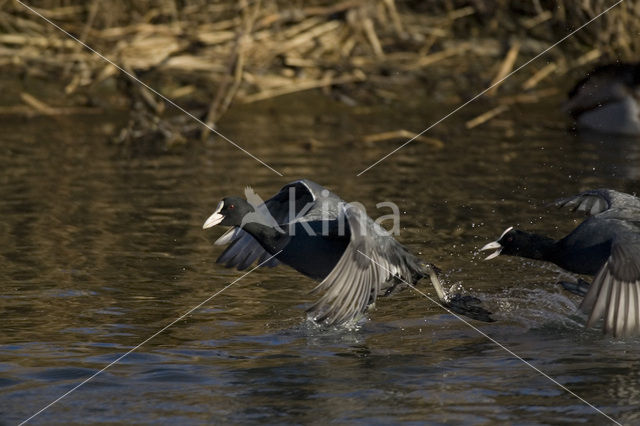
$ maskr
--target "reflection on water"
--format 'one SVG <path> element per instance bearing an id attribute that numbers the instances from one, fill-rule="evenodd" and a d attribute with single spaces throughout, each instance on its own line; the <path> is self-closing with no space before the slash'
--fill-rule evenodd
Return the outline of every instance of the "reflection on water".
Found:
<path id="1" fill-rule="evenodd" d="M 360 177 L 354 175 L 396 147 L 398 142 L 360 143 L 362 135 L 401 128 L 421 129 L 438 117 L 441 105 L 406 106 L 406 110 L 350 109 L 307 95 L 278 104 L 265 103 L 233 111 L 219 130 L 286 175 L 282 179 L 223 141 L 191 144 L 170 152 L 138 153 L 108 144 L 100 123 L 86 117 L 4 121 L 0 158 L 0 277 L 4 287 L 0 297 L 0 420 L 18 423 L 241 275 L 213 263 L 222 248 L 211 245 L 222 230 L 203 232 L 200 225 L 222 196 L 238 194 L 249 184 L 264 198 L 287 182 L 303 176 L 324 184 L 349 201 L 359 201 L 373 211 L 378 201 L 393 200 L 403 211 L 400 240 L 445 271 L 445 282 L 483 298 L 500 321 L 477 326 L 615 418 L 626 423 L 639 422 L 640 383 L 637 355 L 640 341 L 616 341 L 602 337 L 597 330 L 583 330 L 584 317 L 575 311 L 580 299 L 557 287 L 558 271 L 515 257 L 484 263 L 475 251 L 512 224 L 559 237 L 573 228 L 575 217 L 543 207 L 548 201 L 589 188 L 607 186 L 632 193 L 637 186 L 638 146 L 631 141 L 570 136 L 549 108 L 523 116 L 516 131 L 501 121 L 463 132 L 464 117 L 453 117 L 433 131 L 446 145 L 441 151 L 416 141 Z M 283 267 L 256 271 L 36 418 L 36 422 L 285 422 L 290 423 L 337 422 L 548 423 L 602 422 L 606 419 L 422 297 L 408 291 L 382 300 L 358 330 L 321 330 L 303 320 L 313 282 Z"/>

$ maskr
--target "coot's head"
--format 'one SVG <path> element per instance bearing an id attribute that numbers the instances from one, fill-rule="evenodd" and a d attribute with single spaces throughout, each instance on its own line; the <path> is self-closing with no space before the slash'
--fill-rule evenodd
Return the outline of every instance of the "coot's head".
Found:
<path id="1" fill-rule="evenodd" d="M 218 205 L 216 209 L 210 217 L 205 222 L 202 229 L 206 229 L 216 225 L 231 226 L 241 226 L 246 215 L 254 212 L 254 208 L 244 199 L 237 197 L 225 197 Z"/>
<path id="2" fill-rule="evenodd" d="M 480 251 L 491 250 L 497 250 L 485 258 L 485 260 L 493 259 L 501 254 L 508 255 L 519 255 L 521 248 L 525 247 L 527 243 L 527 234 L 512 227 L 510 227 L 504 231 L 498 240 L 487 244 L 480 249 Z"/>
<path id="3" fill-rule="evenodd" d="M 544 236 L 515 229 L 512 226 L 503 232 L 499 239 L 484 246 L 480 250 L 488 250 L 495 249 L 496 251 L 485 258 L 485 260 L 493 259 L 501 254 L 506 255 L 523 257 L 533 259 L 553 261 L 551 257 L 554 256 L 555 246 L 556 242 L 551 238 Z"/>

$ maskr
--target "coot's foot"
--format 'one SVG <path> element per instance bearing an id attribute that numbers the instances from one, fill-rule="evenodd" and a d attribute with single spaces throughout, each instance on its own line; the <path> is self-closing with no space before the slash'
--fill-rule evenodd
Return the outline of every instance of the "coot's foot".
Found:
<path id="1" fill-rule="evenodd" d="M 585 296 L 591 284 L 579 278 L 577 282 L 572 282 L 562 281 L 558 283 L 563 286 L 564 289 L 574 294 L 581 296 Z"/>
<path id="2" fill-rule="evenodd" d="M 494 322 L 495 320 L 489 315 L 493 314 L 480 306 L 482 303 L 481 299 L 468 295 L 453 294 L 450 298 L 448 302 L 443 305 L 454 312 L 471 318 L 477 320 L 485 322 Z"/>

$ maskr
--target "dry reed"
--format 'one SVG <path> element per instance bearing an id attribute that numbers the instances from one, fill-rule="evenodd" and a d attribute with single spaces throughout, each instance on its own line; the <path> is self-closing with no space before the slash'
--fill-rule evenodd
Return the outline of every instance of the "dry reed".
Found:
<path id="1" fill-rule="evenodd" d="M 487 84 L 499 80 L 521 63 L 613 3 L 605 0 L 559 1 L 534 0 L 521 2 L 498 0 L 482 2 L 439 0 L 431 2 L 382 0 L 306 1 L 262 0 L 221 0 L 214 2 L 199 0 L 143 0 L 118 2 L 67 0 L 44 0 L 32 3 L 37 10 L 126 69 L 154 84 L 160 91 L 198 110 L 206 123 L 214 125 L 234 103 L 250 103 L 313 88 L 335 89 L 343 85 L 375 86 L 381 80 L 393 80 L 395 74 L 421 76 L 427 67 L 469 68 L 474 63 L 480 63 Z M 66 95 L 90 90 L 109 80 L 124 78 L 118 71 L 18 4 L 5 1 L 0 4 L 0 65 L 64 81 Z M 510 102 L 535 102 L 539 97 L 518 93 L 535 89 L 542 83 L 600 59 L 639 59 L 640 2 L 624 2 L 549 54 L 546 61 L 531 65 L 516 79 L 517 83 L 493 88 L 490 96 L 506 95 L 490 112 L 467 123 L 470 128 L 506 111 Z M 131 101 L 134 118 L 120 139 L 145 134 L 145 129 L 174 141 L 183 140 L 169 123 L 159 123 L 164 111 L 163 103 L 137 85 L 119 82 L 117 86 Z M 54 114 L 55 107 L 26 93 L 21 100 L 33 113 Z M 381 97 L 389 90 L 369 90 Z M 15 113 L 15 109 L 3 109 L 0 113 Z"/>

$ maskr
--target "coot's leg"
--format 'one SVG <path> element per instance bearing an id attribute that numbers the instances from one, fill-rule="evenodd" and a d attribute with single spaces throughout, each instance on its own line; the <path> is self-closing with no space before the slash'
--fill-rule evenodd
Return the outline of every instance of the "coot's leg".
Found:
<path id="1" fill-rule="evenodd" d="M 560 281 L 559 284 L 563 286 L 564 289 L 574 294 L 581 296 L 585 296 L 591 284 L 581 279 L 578 279 L 577 282 Z"/>

